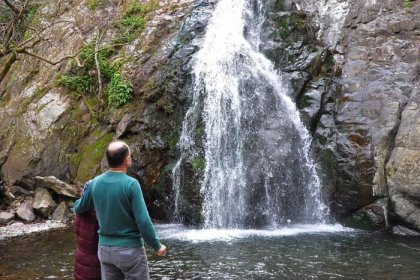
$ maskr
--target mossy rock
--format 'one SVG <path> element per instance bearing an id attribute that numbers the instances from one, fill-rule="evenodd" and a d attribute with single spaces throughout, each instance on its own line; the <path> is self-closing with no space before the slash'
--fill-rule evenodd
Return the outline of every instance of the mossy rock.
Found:
<path id="1" fill-rule="evenodd" d="M 347 216 L 343 218 L 342 219 L 342 224 L 347 227 L 365 230 L 369 230 L 371 231 L 375 229 L 375 224 L 374 222 L 367 213 L 354 213 L 353 215 Z"/>
<path id="2" fill-rule="evenodd" d="M 109 143 L 113 138 L 113 135 L 105 131 L 98 129 L 91 133 L 91 134 L 80 146 L 79 153 L 76 155 L 71 155 L 69 159 L 72 165 L 77 165 L 77 172 L 75 180 L 78 183 L 82 183 L 90 179 L 99 174 L 100 170 L 100 165 L 106 148 Z"/>
<path id="3" fill-rule="evenodd" d="M 195 171 L 200 171 L 205 169 L 205 159 L 201 156 L 197 156 L 193 158 L 191 162 L 192 169 Z"/>

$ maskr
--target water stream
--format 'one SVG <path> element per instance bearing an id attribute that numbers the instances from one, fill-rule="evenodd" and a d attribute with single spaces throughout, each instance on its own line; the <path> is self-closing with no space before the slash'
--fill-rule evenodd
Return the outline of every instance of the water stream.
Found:
<path id="1" fill-rule="evenodd" d="M 181 158 L 174 170 L 174 180 L 178 203 L 182 199 L 180 190 L 184 184 L 179 173 L 186 158 L 193 162 L 202 157 L 205 165 L 201 188 L 203 204 L 204 227 L 209 228 L 225 228 L 276 227 L 289 223 L 324 223 L 327 219 L 328 212 L 321 198 L 321 185 L 309 152 L 311 141 L 310 135 L 302 123 L 297 108 L 287 93 L 288 83 L 282 79 L 282 74 L 275 70 L 271 61 L 259 52 L 259 41 L 264 12 L 264 1 L 238 0 L 220 0 L 217 5 L 208 26 L 202 47 L 195 57 L 194 72 L 193 102 L 185 117 L 180 144 Z M 204 135 L 201 141 L 196 136 L 198 131 L 203 131 Z"/>
<path id="2" fill-rule="evenodd" d="M 224 230 L 210 229 L 190 230 L 178 225 L 159 225 L 157 229 L 162 241 L 169 246 L 170 252 L 166 258 L 158 258 L 152 255 L 152 250 L 147 248 L 152 280 L 192 279 L 205 279 L 218 280 L 239 279 L 243 280 L 254 279 L 400 279 L 408 280 L 417 279 L 420 274 L 420 238 L 392 236 L 382 234 L 348 230 L 339 226 L 314 226 L 304 225 L 271 230 L 240 230 L 236 229 Z M 73 228 L 65 231 L 50 232 L 0 241 L 0 279 L 72 279 L 74 254 L 76 239 Z"/>

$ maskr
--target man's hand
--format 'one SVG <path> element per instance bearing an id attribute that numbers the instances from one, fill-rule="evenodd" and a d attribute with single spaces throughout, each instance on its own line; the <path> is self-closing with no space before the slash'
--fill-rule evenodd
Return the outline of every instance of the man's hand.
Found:
<path id="1" fill-rule="evenodd" d="M 161 245 L 161 247 L 156 253 L 157 256 L 162 257 L 166 256 L 167 252 L 167 247 L 165 245 Z"/>

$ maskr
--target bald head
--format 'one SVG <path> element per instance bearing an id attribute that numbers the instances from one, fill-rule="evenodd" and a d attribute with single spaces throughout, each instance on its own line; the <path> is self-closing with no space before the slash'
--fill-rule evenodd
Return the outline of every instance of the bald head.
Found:
<path id="1" fill-rule="evenodd" d="M 128 145 L 125 143 L 121 141 L 114 141 L 110 143 L 106 149 L 106 155 L 108 163 L 111 168 L 116 168 L 121 167 L 124 163 L 125 159 L 130 155 L 130 151 Z"/>

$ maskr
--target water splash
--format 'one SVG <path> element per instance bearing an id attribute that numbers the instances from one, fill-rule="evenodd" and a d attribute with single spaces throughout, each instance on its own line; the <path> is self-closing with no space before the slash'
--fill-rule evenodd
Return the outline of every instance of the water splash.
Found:
<path id="1" fill-rule="evenodd" d="M 246 230 L 240 229 L 189 229 L 177 224 L 166 224 L 164 225 L 158 225 L 156 227 L 160 237 L 164 239 L 183 240 L 190 241 L 194 243 L 217 241 L 227 242 L 253 237 L 270 237 L 293 236 L 303 234 L 337 233 L 350 233 L 355 232 L 355 230 L 344 227 L 338 224 L 333 225 L 319 224 L 307 225 L 309 224 L 299 225 L 299 224 L 288 227 L 259 230 L 251 229 Z"/>
<path id="2" fill-rule="evenodd" d="M 200 153 L 195 132 L 200 125 L 204 125 L 204 152 L 205 164 L 204 177 L 201 183 L 201 191 L 203 198 L 203 212 L 205 228 L 277 227 L 288 222 L 297 223 L 310 223 L 325 222 L 327 209 L 321 199 L 320 184 L 313 162 L 309 155 L 311 139 L 306 129 L 301 122 L 298 110 L 286 92 L 288 85 L 282 81 L 282 75 L 275 70 L 273 64 L 258 50 L 264 6 L 262 1 L 230 0 L 221 0 L 217 5 L 209 24 L 202 48 L 195 57 L 194 74 L 193 102 L 185 117 L 180 143 L 182 157 L 174 170 L 177 202 L 181 199 L 179 191 L 183 184 L 179 174 L 184 159 L 192 157 Z"/>

